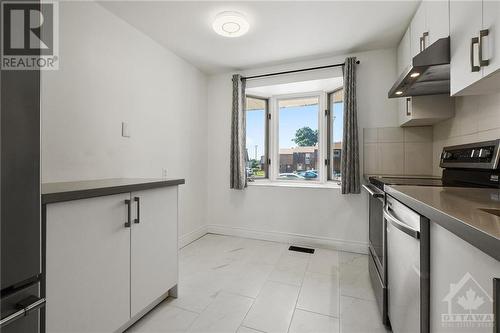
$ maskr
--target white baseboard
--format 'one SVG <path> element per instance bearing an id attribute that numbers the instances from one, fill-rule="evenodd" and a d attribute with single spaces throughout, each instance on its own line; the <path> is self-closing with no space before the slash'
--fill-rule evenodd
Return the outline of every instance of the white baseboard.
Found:
<path id="1" fill-rule="evenodd" d="M 178 245 L 180 249 L 181 248 L 187 245 L 201 237 L 208 233 L 207 231 L 207 227 L 208 226 L 204 225 L 193 231 L 183 235 L 179 237 Z"/>
<path id="2" fill-rule="evenodd" d="M 206 226 L 206 232 L 216 234 L 235 236 L 254 239 L 264 240 L 304 246 L 315 247 L 358 253 L 367 254 L 368 252 L 368 243 L 353 241 L 347 241 L 330 238 L 282 232 L 257 230 L 243 227 L 235 227 L 223 225 L 210 224 Z"/>

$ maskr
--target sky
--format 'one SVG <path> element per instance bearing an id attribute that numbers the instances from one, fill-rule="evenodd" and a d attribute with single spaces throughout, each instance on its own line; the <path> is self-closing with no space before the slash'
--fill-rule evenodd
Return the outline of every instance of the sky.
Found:
<path id="1" fill-rule="evenodd" d="M 318 128 L 318 104 L 299 107 L 292 107 L 280 108 L 279 125 L 279 148 L 290 148 L 296 146 L 292 140 L 295 136 L 295 132 L 300 128 L 307 126 L 314 130 Z M 264 154 L 265 132 L 265 110 L 253 110 L 247 112 L 247 140 L 246 145 L 248 150 L 249 158 L 254 160 L 255 156 L 255 147 L 257 144 L 257 160 Z M 334 103 L 333 114 L 335 116 L 333 129 L 335 142 L 342 140 L 343 114 L 343 103 Z"/>

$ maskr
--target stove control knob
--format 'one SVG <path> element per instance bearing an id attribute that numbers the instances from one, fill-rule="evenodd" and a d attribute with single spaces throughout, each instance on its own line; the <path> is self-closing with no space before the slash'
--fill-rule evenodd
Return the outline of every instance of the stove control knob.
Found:
<path id="1" fill-rule="evenodd" d="M 443 152 L 442 157 L 442 159 L 447 160 L 445 159 L 450 159 L 453 155 L 452 153 L 448 152 Z"/>
<path id="2" fill-rule="evenodd" d="M 480 151 L 478 157 L 481 158 L 486 158 L 490 156 L 491 155 L 491 151 L 488 149 L 480 149 Z"/>

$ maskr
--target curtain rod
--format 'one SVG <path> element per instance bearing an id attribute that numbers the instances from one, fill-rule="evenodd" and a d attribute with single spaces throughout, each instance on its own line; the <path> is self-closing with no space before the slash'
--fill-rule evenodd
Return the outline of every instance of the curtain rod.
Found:
<path id="1" fill-rule="evenodd" d="M 316 67 L 306 68 L 302 69 L 294 70 L 279 72 L 264 74 L 245 77 L 242 77 L 242 79 L 247 79 L 245 80 L 273 76 L 280 75 L 289 74 L 306 71 L 316 70 L 330 68 L 343 66 L 346 64 L 344 63 L 338 63 L 340 64 L 335 64 Z M 357 59 L 356 64 L 360 64 L 360 63 L 359 59 L 358 61 Z"/>

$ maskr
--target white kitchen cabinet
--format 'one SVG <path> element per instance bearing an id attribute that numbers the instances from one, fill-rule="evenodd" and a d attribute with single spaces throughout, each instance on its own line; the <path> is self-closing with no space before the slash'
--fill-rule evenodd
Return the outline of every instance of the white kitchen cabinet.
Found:
<path id="1" fill-rule="evenodd" d="M 412 118 L 412 97 L 401 97 L 403 98 L 398 98 L 398 105 L 399 121 L 399 125 L 402 126 L 408 126 L 408 125 Z"/>
<path id="2" fill-rule="evenodd" d="M 428 96 L 423 96 L 405 97 L 399 98 L 399 122 L 401 127 L 412 126 L 422 126 L 431 125 L 452 117 L 454 116 L 454 99 L 446 95 L 430 95 Z"/>
<path id="3" fill-rule="evenodd" d="M 500 4 L 496 1 L 451 1 L 450 5 L 451 65 L 450 69 L 451 95 L 476 95 L 500 92 L 500 37 L 499 29 L 500 11 Z"/>
<path id="4" fill-rule="evenodd" d="M 442 38 L 446 38 L 450 35 L 449 26 L 449 1 L 424 0 L 423 5 L 425 6 L 426 18 L 426 30 L 428 33 L 425 43 L 427 47 L 438 40 Z"/>
<path id="5" fill-rule="evenodd" d="M 132 200 L 137 210 L 132 224 L 131 243 L 131 312 L 132 318 L 175 285 L 178 279 L 177 262 L 177 187 L 163 188 L 136 192 L 132 192 Z"/>
<path id="6" fill-rule="evenodd" d="M 82 332 L 112 332 L 130 319 L 130 228 L 123 227 L 128 217 L 125 200 L 130 198 L 129 193 L 50 204 L 46 206 L 46 314 L 46 331 L 52 333 Z"/>
<path id="7" fill-rule="evenodd" d="M 500 262 L 491 257 L 437 224 L 431 221 L 430 232 L 430 293 L 431 297 L 430 304 L 430 329 L 431 333 L 444 332 L 458 332 L 465 328 L 449 327 L 443 327 L 443 319 L 445 324 L 451 324 L 445 320 L 449 314 L 493 314 L 493 278 L 500 278 Z M 481 328 L 465 326 L 467 332 L 475 332 L 494 333 L 493 326 Z M 467 323 L 459 321 L 453 324 L 467 324 Z"/>
<path id="8" fill-rule="evenodd" d="M 398 46 L 397 51 L 397 67 L 398 69 L 397 74 L 400 75 L 411 65 L 412 58 L 411 53 L 412 55 L 411 48 L 411 35 L 410 28 L 409 26 Z"/>
<path id="9" fill-rule="evenodd" d="M 175 296 L 178 277 L 178 247 L 177 218 L 178 197 L 177 186 L 166 186 L 123 193 L 45 204 L 46 246 L 46 324 L 47 332 L 112 332 L 124 330 L 170 294 Z"/>
<path id="10" fill-rule="evenodd" d="M 490 60 L 488 66 L 483 67 L 483 75 L 487 76 L 499 70 L 500 68 L 500 1 L 483 1 L 483 29 L 488 30 L 488 36 L 484 37 L 483 44 L 484 59 Z"/>
<path id="11" fill-rule="evenodd" d="M 423 38 L 426 31 L 426 18 L 425 3 L 421 2 L 411 22 L 410 28 L 411 34 L 411 52 L 413 58 L 415 56 L 423 50 L 423 42 L 422 38 Z"/>
<path id="12" fill-rule="evenodd" d="M 427 47 L 441 38 L 445 38 L 449 36 L 449 0 L 442 1 L 426 0 L 421 2 L 411 22 L 398 46 L 398 75 L 401 75 L 406 67 L 411 64 L 412 58 L 422 51 Z"/>
<path id="13" fill-rule="evenodd" d="M 450 6 L 450 77 L 451 81 L 450 83 L 451 95 L 455 95 L 478 80 L 482 77 L 482 69 L 479 67 L 477 41 L 472 39 L 477 38 L 482 25 L 482 10 L 481 1 L 451 1 Z"/>

